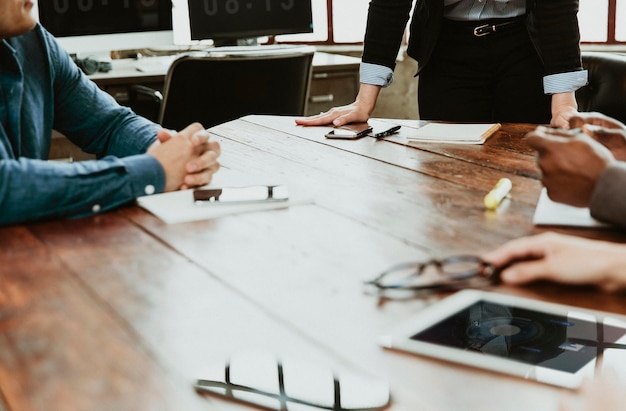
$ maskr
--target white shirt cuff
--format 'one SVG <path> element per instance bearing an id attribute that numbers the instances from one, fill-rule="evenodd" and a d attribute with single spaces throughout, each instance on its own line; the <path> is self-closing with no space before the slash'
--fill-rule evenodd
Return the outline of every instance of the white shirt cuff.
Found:
<path id="1" fill-rule="evenodd" d="M 376 85 L 384 87 L 388 87 L 393 81 L 393 71 L 389 68 L 385 66 L 369 63 L 361 62 L 360 67 L 360 82 L 366 84 Z"/>
<path id="2" fill-rule="evenodd" d="M 544 94 L 551 94 L 573 92 L 584 86 L 588 83 L 588 74 L 587 70 L 582 70 L 573 72 L 559 73 L 550 75 L 543 77 Z"/>

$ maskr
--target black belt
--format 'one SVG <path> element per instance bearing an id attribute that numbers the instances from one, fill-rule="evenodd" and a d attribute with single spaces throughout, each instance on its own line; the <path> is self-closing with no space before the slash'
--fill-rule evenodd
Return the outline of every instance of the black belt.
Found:
<path id="1" fill-rule="evenodd" d="M 462 21 L 444 20 L 445 30 L 450 30 L 457 33 L 466 33 L 477 37 L 481 37 L 496 33 L 503 32 L 525 24 L 526 19 L 525 16 L 520 16 L 515 18 L 503 19 L 496 19 L 480 21 Z"/>
<path id="2" fill-rule="evenodd" d="M 484 24 L 473 28 L 473 35 L 477 37 L 482 37 L 494 33 L 506 30 L 520 24 L 524 20 L 518 19 L 515 20 L 497 24 Z"/>

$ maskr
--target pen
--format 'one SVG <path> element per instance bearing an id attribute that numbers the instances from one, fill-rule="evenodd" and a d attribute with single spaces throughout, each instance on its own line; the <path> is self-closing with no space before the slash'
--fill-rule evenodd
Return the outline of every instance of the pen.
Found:
<path id="1" fill-rule="evenodd" d="M 396 126 L 390 128 L 390 129 L 380 132 L 373 134 L 373 136 L 371 137 L 377 138 L 381 138 L 397 133 L 401 126 L 399 125 Z"/>
<path id="2" fill-rule="evenodd" d="M 485 207 L 489 210 L 493 210 L 497 209 L 501 202 L 509 193 L 512 187 L 512 183 L 510 179 L 506 178 L 501 178 L 494 187 L 484 198 L 484 203 Z"/>

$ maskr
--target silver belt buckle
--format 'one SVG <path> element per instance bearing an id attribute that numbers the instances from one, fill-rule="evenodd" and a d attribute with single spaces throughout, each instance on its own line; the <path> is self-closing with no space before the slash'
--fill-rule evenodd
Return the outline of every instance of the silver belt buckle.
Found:
<path id="1" fill-rule="evenodd" d="M 485 25 L 478 26 L 473 29 L 473 32 L 474 36 L 479 37 L 484 36 L 490 34 L 494 31 L 495 31 L 495 28 L 488 24 L 483 24 Z M 491 30 L 486 30 L 486 29 L 490 29 Z"/>

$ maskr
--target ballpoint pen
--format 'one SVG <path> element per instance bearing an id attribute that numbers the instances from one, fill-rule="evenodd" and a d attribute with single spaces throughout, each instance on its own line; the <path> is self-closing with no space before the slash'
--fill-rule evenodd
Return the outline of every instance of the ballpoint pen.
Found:
<path id="1" fill-rule="evenodd" d="M 397 133 L 401 126 L 399 125 L 396 126 L 392 127 L 389 129 L 381 132 L 375 133 L 372 136 L 372 137 L 377 138 L 381 138 Z"/>

